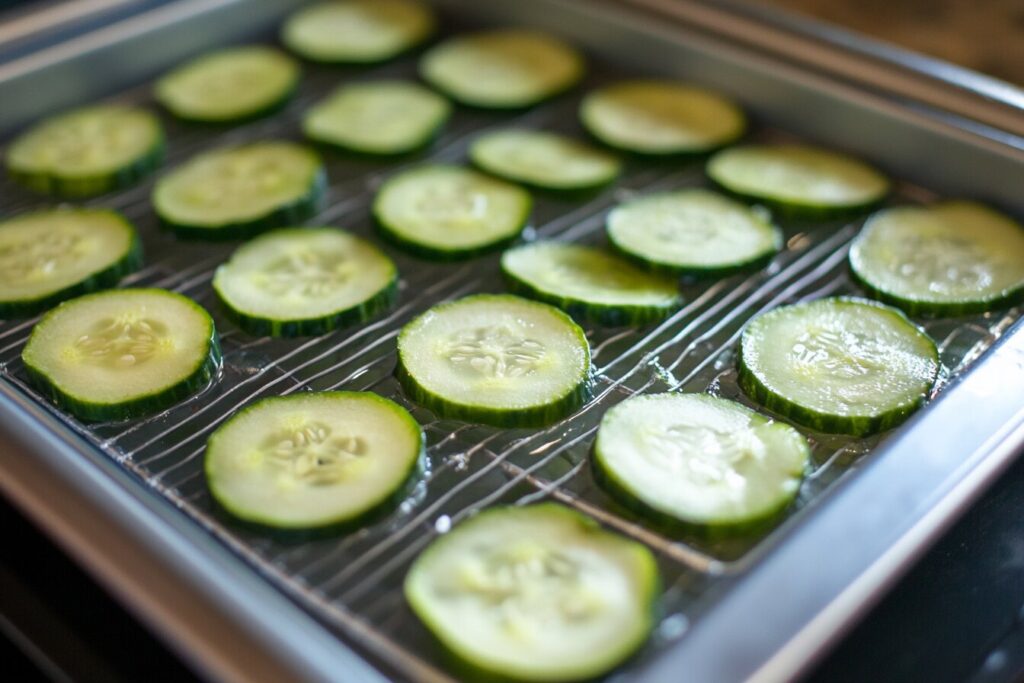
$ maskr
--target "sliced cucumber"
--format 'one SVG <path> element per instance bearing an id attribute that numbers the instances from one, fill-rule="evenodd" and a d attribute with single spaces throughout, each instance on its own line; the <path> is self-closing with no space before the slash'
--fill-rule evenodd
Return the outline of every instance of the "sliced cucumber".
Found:
<path id="1" fill-rule="evenodd" d="M 687 189 L 654 194 L 624 203 L 610 213 L 607 220 L 607 234 L 613 247 L 649 270 L 676 275 L 717 276 L 766 264 L 782 246 L 783 235 L 761 211 L 755 210 L 715 193 L 700 189 Z"/>
<path id="2" fill-rule="evenodd" d="M 126 275 L 138 269 L 142 261 L 141 243 L 133 226 L 121 215 L 113 211 L 90 209 L 56 209 L 23 214 L 0 223 L 0 318 L 25 317 L 37 314 L 64 300 L 89 292 L 114 286 Z"/>
<path id="3" fill-rule="evenodd" d="M 307 148 L 287 142 L 267 141 L 202 153 L 159 180 L 153 191 L 153 205 L 163 224 L 180 236 L 207 239 L 232 239 L 248 237 L 267 229 L 301 222 L 316 213 L 326 182 L 324 168 L 319 158 Z"/>
<path id="4" fill-rule="evenodd" d="M 321 392 L 267 398 L 253 403 L 224 422 L 208 439 L 204 467 L 211 494 L 220 506 L 240 520 L 280 530 L 304 530 L 347 525 L 382 511 L 401 500 L 424 459 L 424 439 L 419 425 L 405 409 L 389 400 L 368 392 Z"/>
<path id="5" fill-rule="evenodd" d="M 776 212 L 795 218 L 829 218 L 866 211 L 881 202 L 889 192 L 890 186 L 888 179 L 870 166 L 842 154 L 819 148 L 797 145 L 751 145 L 728 149 L 718 153 L 709 160 L 706 170 L 710 179 L 725 191 L 746 200 L 762 204 Z"/>
<path id="6" fill-rule="evenodd" d="M 522 29 L 503 29 L 455 37 L 430 50 L 420 61 L 420 72 L 424 79 L 459 103 L 476 107 L 492 109 L 515 109 L 528 107 L 568 90 L 582 78 L 585 68 L 583 57 L 572 47 L 548 34 Z"/>
<path id="7" fill-rule="evenodd" d="M 589 393 L 590 354 L 588 342 L 582 330 L 566 314 L 550 306 L 509 295 L 476 295 L 433 307 L 405 326 L 398 339 L 398 377 L 409 396 L 444 417 L 508 426 L 533 426 L 552 423 L 577 409 Z"/>
<path id="8" fill-rule="evenodd" d="M 445 165 L 425 165 L 393 176 L 380 189 L 373 203 L 373 215 L 383 235 L 412 252 L 426 257 L 440 259 L 455 259 L 468 257 L 497 248 L 512 241 L 521 233 L 529 217 L 532 201 L 528 192 L 517 186 L 462 167 Z"/>
<path id="9" fill-rule="evenodd" d="M 248 333 L 256 335 L 287 336 L 319 335 L 345 325 L 362 322 L 391 307 L 397 296 L 397 270 L 392 260 L 370 243 L 341 230 L 326 227 L 280 229 L 264 235 L 240 247 L 227 262 L 217 269 L 213 282 L 215 292 L 233 320 Z"/>
<path id="10" fill-rule="evenodd" d="M 594 521 L 562 505 L 545 503 L 524 507 L 500 507 L 481 512 L 438 539 L 417 558 L 405 579 L 405 596 L 413 610 L 444 646 L 472 668 L 500 677 L 528 681 L 575 681 L 596 678 L 623 662 L 643 644 L 652 630 L 656 597 L 661 587 L 656 562 L 650 551 L 639 543 L 602 530 Z"/>
<path id="11" fill-rule="evenodd" d="M 402 154 L 426 147 L 433 141 L 450 116 L 451 106 L 444 98 L 415 83 L 400 81 L 372 81 L 343 86 L 325 100 L 308 111 L 303 120 L 303 130 L 306 138 L 346 151 L 372 155 L 391 155 Z"/>
<path id="12" fill-rule="evenodd" d="M 163 161 L 164 135 L 156 116 L 145 110 L 115 105 L 98 105 L 78 109 L 46 119 L 12 142 L 6 153 L 6 166 L 12 178 L 37 192 L 71 198 L 94 196 L 131 185 L 154 170 Z"/>
<path id="13" fill-rule="evenodd" d="M 743 531 L 773 518 L 794 499 L 810 457 L 810 448 L 800 433 L 790 426 L 767 418 L 733 401 L 702 394 L 660 394 L 633 397 L 610 409 L 602 419 L 594 449 L 594 465 L 598 480 L 623 504 L 658 521 L 684 524 L 712 534 Z"/>
<path id="14" fill-rule="evenodd" d="M 563 192 L 589 191 L 607 185 L 621 173 L 621 163 L 615 156 L 562 135 L 542 131 L 519 129 L 506 129 L 487 133 L 476 139 L 469 151 L 470 158 L 475 165 L 490 174 L 539 189 Z"/>
<path id="15" fill-rule="evenodd" d="M 1007 216 L 978 203 L 966 201 L 947 201 L 928 207 L 901 207 L 881 211 L 872 216 L 850 248 L 851 270 L 861 285 L 875 297 L 899 307 L 911 315 L 956 316 L 984 312 L 1024 302 L 1024 227 Z"/>
<path id="16" fill-rule="evenodd" d="M 296 61 L 278 50 L 264 46 L 244 46 L 225 49 L 199 57 L 174 70 L 157 81 L 155 91 L 156 100 L 177 117 L 185 120 L 204 123 L 227 123 L 257 118 L 273 112 L 284 106 L 294 93 L 299 83 L 300 69 Z"/>
<path id="17" fill-rule="evenodd" d="M 415 0 L 341 0 L 316 4 L 302 9 L 291 15 L 284 25 L 281 36 L 283 43 L 293 52 L 308 60 L 325 63 L 367 64 L 388 60 L 421 44 L 433 34 L 435 27 L 434 15 L 429 7 Z"/>
<path id="18" fill-rule="evenodd" d="M 513 291 L 562 308 L 576 318 L 606 325 L 642 324 L 663 319 L 680 306 L 682 300 L 675 281 L 642 272 L 627 262 L 594 248 L 567 243 L 540 241 L 520 246 L 505 252 L 500 260 L 503 273 Z"/>
<path id="19" fill-rule="evenodd" d="M 864 436 L 895 427 L 920 407 L 935 380 L 939 367 L 937 350 L 933 341 L 910 322 L 900 311 L 871 301 L 849 298 L 832 298 L 778 308 L 753 320 L 744 330 L 740 344 L 739 383 L 746 393 L 766 407 L 796 422 L 819 431 Z"/>
<path id="20" fill-rule="evenodd" d="M 581 103 L 580 118 L 587 130 L 600 141 L 614 148 L 643 155 L 664 156 L 703 154 L 719 148 L 740 138 L 746 130 L 745 114 L 737 105 L 723 96 L 697 87 L 666 81 L 639 80 L 617 83 L 589 93 Z"/>
<path id="21" fill-rule="evenodd" d="M 86 421 L 118 420 L 139 417 L 162 410 L 193 394 L 217 373 L 220 355 L 219 345 L 213 321 L 205 310 L 183 295 L 160 289 L 125 289 L 90 294 L 65 302 L 48 313 L 34 328 L 21 356 L 32 382 L 60 407 Z"/>

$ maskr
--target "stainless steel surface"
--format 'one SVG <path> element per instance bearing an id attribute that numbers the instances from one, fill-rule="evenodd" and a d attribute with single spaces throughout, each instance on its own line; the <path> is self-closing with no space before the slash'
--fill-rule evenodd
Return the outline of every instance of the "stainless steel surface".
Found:
<path id="1" fill-rule="evenodd" d="M 282 657 L 315 663 L 311 676 L 360 679 L 340 644 L 272 630 L 285 621 L 317 633 L 289 604 L 269 598 L 247 565 L 377 662 L 387 660 L 406 677 L 441 681 L 454 675 L 401 600 L 400 582 L 412 558 L 437 534 L 484 505 L 556 499 L 648 544 L 657 553 L 664 577 L 660 625 L 649 647 L 625 669 L 651 680 L 676 680 L 683 669 L 696 680 L 783 679 L 805 666 L 1007 462 L 1024 438 L 1024 332 L 1017 311 L 924 325 L 940 344 L 948 373 L 940 397 L 909 425 L 881 438 L 859 440 L 813 434 L 814 466 L 794 508 L 779 528 L 761 538 L 717 544 L 662 537 L 613 504 L 593 484 L 586 463 L 592 435 L 604 409 L 636 393 L 674 389 L 707 390 L 745 401 L 735 384 L 733 353 L 739 332 L 750 317 L 779 304 L 838 293 L 856 293 L 845 273 L 845 249 L 861 222 L 786 226 L 787 248 L 764 272 L 686 287 L 687 305 L 665 323 L 638 329 L 588 329 L 597 369 L 595 398 L 577 414 L 545 430 L 502 430 L 439 419 L 403 398 L 394 379 L 394 338 L 400 326 L 433 303 L 477 291 L 501 291 L 493 256 L 458 264 L 429 264 L 387 247 L 402 271 L 402 294 L 396 310 L 359 328 L 305 340 L 249 338 L 222 318 L 208 284 L 214 268 L 232 247 L 180 241 L 157 230 L 148 201 L 149 183 L 89 203 L 119 208 L 142 229 L 149 265 L 127 283 L 168 287 L 192 296 L 215 313 L 225 352 L 223 375 L 199 395 L 151 419 L 85 427 L 47 406 L 27 384 L 19 353 L 33 321 L 0 323 L 0 420 L 9 434 L 20 434 L 21 455 L 2 455 L 8 493 L 46 511 L 39 480 L 28 484 L 32 450 L 56 477 L 77 483 L 83 496 L 102 500 L 122 526 L 163 561 L 180 551 L 173 573 L 225 590 L 217 607 L 252 629 Z M 733 93 L 761 119 L 755 139 L 809 138 L 859 153 L 899 176 L 897 201 L 924 202 L 948 192 L 978 195 L 1020 213 L 1024 154 L 1011 137 L 825 79 L 817 72 L 705 34 L 687 23 L 652 22 L 613 3 L 523 0 L 514 5 L 442 2 L 459 11 L 448 25 L 469 21 L 534 23 L 567 35 L 592 52 L 593 73 L 578 93 L 516 116 L 459 111 L 429 157 L 458 162 L 475 133 L 499 125 L 528 125 L 579 133 L 574 114 L 580 91 L 625 74 L 670 73 Z M 205 437 L 236 408 L 258 397 L 332 388 L 372 390 L 402 401 L 425 426 L 431 469 L 412 497 L 387 518 L 349 535 L 295 543 L 240 529 L 213 509 L 200 468 Z M 0 73 L 0 100 L 35 82 L 39 95 L 0 115 L 0 128 L 11 129 L 31 114 L 121 88 L 114 99 L 147 103 L 147 85 L 129 86 L 171 62 L 230 37 L 260 36 L 287 5 L 192 1 L 175 8 L 176 24 L 151 18 L 108 30 L 108 35 Z M 616 201 L 646 191 L 703 184 L 700 164 L 656 165 L 633 163 L 617 187 L 581 203 L 539 199 L 529 235 L 601 243 L 603 213 Z M 309 67 L 297 100 L 276 117 L 226 130 L 204 130 L 168 121 L 169 167 L 206 148 L 261 137 L 299 138 L 297 120 L 306 106 L 342 80 L 414 75 L 413 59 L 359 72 Z M 384 177 L 411 163 L 354 162 L 328 155 L 329 201 L 314 223 L 339 225 L 371 236 L 367 204 Z M 47 203 L 5 182 L 0 185 L 0 210 L 6 215 Z M 110 65 L 103 83 L 85 65 Z M 130 59 L 142 41 L 153 48 L 145 59 Z M 82 76 L 70 94 L 57 86 Z"/>

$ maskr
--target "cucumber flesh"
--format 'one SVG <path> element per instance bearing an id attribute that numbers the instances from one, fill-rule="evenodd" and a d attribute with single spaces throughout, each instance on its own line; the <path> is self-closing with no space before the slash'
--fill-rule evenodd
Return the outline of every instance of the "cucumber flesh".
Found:
<path id="1" fill-rule="evenodd" d="M 471 146 L 469 155 L 474 165 L 490 174 L 537 188 L 558 191 L 582 191 L 597 188 L 612 182 L 621 172 L 621 162 L 613 155 L 562 135 L 541 131 L 518 129 L 506 129 L 488 133 L 478 138 Z"/>
<path id="2" fill-rule="evenodd" d="M 660 521 L 680 522 L 706 530 L 739 531 L 773 517 L 790 503 L 796 494 L 811 454 L 808 444 L 799 432 L 788 425 L 768 419 L 735 402 L 703 394 L 660 394 L 633 397 L 610 409 L 602 419 L 594 449 L 594 463 L 600 479 L 623 504 Z"/>
<path id="3" fill-rule="evenodd" d="M 534 681 L 574 681 L 594 678 L 611 670 L 638 649 L 651 633 L 655 598 L 660 584 L 656 562 L 648 549 L 632 540 L 604 531 L 590 519 L 563 506 L 547 503 L 530 506 L 494 508 L 477 514 L 437 540 L 417 558 L 405 579 L 405 596 L 414 612 L 449 650 L 473 668 L 505 678 Z"/>
<path id="4" fill-rule="evenodd" d="M 640 324 L 662 319 L 678 308 L 682 300 L 675 281 L 643 272 L 627 262 L 594 248 L 566 243 L 541 241 L 528 244 L 506 251 L 501 258 L 502 271 L 513 290 L 561 308 L 577 318 L 609 325 Z"/>
<path id="5" fill-rule="evenodd" d="M 240 520 L 279 530 L 303 530 L 336 526 L 354 522 L 399 502 L 424 459 L 424 441 L 420 427 L 406 410 L 389 400 L 367 392 L 321 392 L 262 399 L 235 414 L 212 434 L 207 443 L 204 467 L 211 494 L 220 506 Z"/>
<path id="6" fill-rule="evenodd" d="M 57 209 L 24 214 L 0 223 L 0 318 L 19 317 L 34 315 L 68 298 L 115 285 L 125 275 L 138 269 L 142 260 L 141 244 L 133 226 L 119 214 L 108 210 L 80 209 Z"/>
<path id="7" fill-rule="evenodd" d="M 34 327 L 22 357 L 30 377 L 39 389 L 64 409 L 84 420 L 95 421 L 133 418 L 159 411 L 191 395 L 208 382 L 216 372 L 220 356 L 213 320 L 205 310 L 184 296 L 161 289 L 124 289 L 90 294 L 66 302 L 51 311 Z"/>
<path id="8" fill-rule="evenodd" d="M 391 306 L 397 293 L 397 270 L 392 260 L 370 243 L 343 231 L 331 228 L 292 228 L 275 230 L 241 246 L 228 261 L 217 269 L 213 282 L 214 290 L 235 321 L 249 333 L 288 336 L 322 334 L 343 325 L 362 322 Z"/>
<path id="9" fill-rule="evenodd" d="M 589 93 L 581 103 L 580 118 L 585 128 L 597 139 L 610 146 L 624 151 L 653 156 L 702 154 L 729 144 L 742 136 L 746 128 L 746 120 L 742 110 L 724 96 L 693 86 L 666 81 L 637 80 L 614 84 Z"/>
<path id="10" fill-rule="evenodd" d="M 742 388 L 754 399 L 785 417 L 819 431 L 864 436 L 896 426 L 922 405 L 940 369 L 935 343 L 909 321 L 900 311 L 871 301 L 849 298 L 831 298 L 778 308 L 751 321 L 743 332 L 740 345 L 739 381 Z"/>
<path id="11" fill-rule="evenodd" d="M 566 314 L 550 306 L 509 295 L 475 295 L 433 307 L 404 327 L 398 339 L 399 377 L 409 396 L 443 416 L 506 426 L 530 426 L 552 423 L 579 407 L 587 395 L 590 366 L 589 346 L 582 330 Z"/>
<path id="12" fill-rule="evenodd" d="M 688 189 L 649 195 L 618 206 L 607 217 L 607 233 L 610 241 L 616 249 L 650 270 L 679 275 L 705 276 L 720 275 L 766 263 L 782 246 L 782 233 L 763 213 L 710 191 L 699 189 Z"/>
<path id="13" fill-rule="evenodd" d="M 856 278 L 872 295 L 913 315 L 952 316 L 984 312 L 1024 301 L 1024 227 L 1007 216 L 978 203 L 966 201 L 947 201 L 928 207 L 900 207 L 877 212 L 867 223 L 850 249 L 850 266 Z"/>

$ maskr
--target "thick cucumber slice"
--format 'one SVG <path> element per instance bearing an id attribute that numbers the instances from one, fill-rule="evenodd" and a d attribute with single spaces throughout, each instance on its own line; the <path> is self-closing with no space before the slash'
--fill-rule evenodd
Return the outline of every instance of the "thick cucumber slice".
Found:
<path id="1" fill-rule="evenodd" d="M 426 147 L 431 143 L 450 116 L 451 106 L 444 98 L 415 83 L 400 81 L 373 81 L 342 86 L 328 98 L 308 111 L 303 120 L 303 130 L 306 138 L 346 151 L 372 155 L 391 155 L 402 154 Z"/>
<path id="2" fill-rule="evenodd" d="M 443 645 L 472 668 L 507 679 L 530 681 L 577 681 L 597 677 L 623 662 L 645 642 L 653 626 L 654 603 L 660 584 L 656 562 L 650 551 L 640 544 L 601 529 L 594 521 L 562 505 L 546 503 L 531 506 L 494 508 L 477 514 L 434 542 L 416 560 L 405 579 L 405 594 L 410 606 Z"/>
<path id="3" fill-rule="evenodd" d="M 507 129 L 484 134 L 474 142 L 469 151 L 470 158 L 475 165 L 490 174 L 539 189 L 563 192 L 592 191 L 611 182 L 621 173 L 621 163 L 615 156 L 562 135 L 542 131 L 519 129 Z"/>
<path id="4" fill-rule="evenodd" d="M 882 201 L 889 192 L 890 184 L 886 177 L 862 162 L 838 153 L 819 148 L 796 145 L 750 145 L 728 149 L 718 153 L 709 160 L 706 171 L 710 179 L 725 191 L 746 200 L 762 204 L 781 214 L 796 218 L 825 218 L 852 214 L 868 210 Z"/>
<path id="5" fill-rule="evenodd" d="M 674 281 L 642 272 L 627 262 L 594 248 L 566 243 L 541 241 L 524 245 L 505 252 L 500 260 L 503 273 L 513 291 L 562 308 L 576 318 L 606 325 L 642 324 L 663 319 L 680 306 L 682 299 Z"/>
<path id="6" fill-rule="evenodd" d="M 373 203 L 373 215 L 384 236 L 413 252 L 429 258 L 444 259 L 459 259 L 485 252 L 511 242 L 521 233 L 530 215 L 532 201 L 528 192 L 517 186 L 462 167 L 443 165 L 425 165 L 393 176 L 381 187 Z"/>
<path id="7" fill-rule="evenodd" d="M 984 312 L 1024 302 L 1024 228 L 1009 217 L 978 203 L 966 201 L 948 201 L 929 207 L 902 207 L 880 211 L 871 218 L 850 249 L 850 265 L 855 277 L 871 295 L 901 308 L 911 315 L 956 316 Z"/>
<path id="8" fill-rule="evenodd" d="M 221 507 L 241 520 L 280 530 L 304 530 L 347 525 L 382 511 L 401 500 L 424 459 L 424 441 L 420 427 L 407 411 L 392 401 L 367 392 L 324 392 L 263 399 L 238 412 L 220 426 L 208 440 L 204 467 L 211 494 Z"/>
<path id="9" fill-rule="evenodd" d="M 413 0 L 342 0 L 316 4 L 302 9 L 291 15 L 284 25 L 281 36 L 283 43 L 293 52 L 308 60 L 326 63 L 368 64 L 388 60 L 421 44 L 434 33 L 435 20 L 430 7 Z"/>
<path id="10" fill-rule="evenodd" d="M 685 524 L 713 534 L 743 531 L 773 518 L 794 499 L 810 457 L 809 445 L 799 432 L 788 425 L 768 419 L 735 402 L 703 394 L 660 394 L 633 397 L 609 410 L 602 419 L 594 449 L 594 466 L 598 478 L 621 503 L 660 522 Z"/>
<path id="11" fill-rule="evenodd" d="M 589 393 L 590 349 L 583 331 L 564 313 L 550 306 L 509 295 L 476 295 L 433 307 L 404 327 L 398 339 L 398 376 L 409 396 L 442 416 L 505 426 L 534 426 L 552 423 L 577 409 Z"/>
<path id="12" fill-rule="evenodd" d="M 637 80 L 619 83 L 599 89 L 587 95 L 581 103 L 580 118 L 587 130 L 599 140 L 614 148 L 643 155 L 660 156 L 703 154 L 735 141 L 745 133 L 746 120 L 742 110 L 735 104 L 721 95 L 697 87 L 666 81 Z"/>
<path id="13" fill-rule="evenodd" d="M 713 192 L 700 189 L 688 189 L 654 194 L 624 203 L 610 213 L 607 220 L 607 234 L 613 247 L 649 270 L 675 275 L 716 276 L 765 264 L 782 247 L 783 235 L 764 214 Z"/>
<path id="14" fill-rule="evenodd" d="M 114 105 L 99 105 L 79 109 L 47 119 L 13 141 L 6 153 L 6 166 L 12 178 L 37 192 L 71 198 L 94 196 L 131 185 L 154 170 L 163 161 L 164 135 L 157 118 L 146 110 Z"/>
<path id="15" fill-rule="evenodd" d="M 154 189 L 152 200 L 156 211 L 163 224 L 180 236 L 205 239 L 232 239 L 248 237 L 270 228 L 299 223 L 315 214 L 326 183 L 325 172 L 319 157 L 307 148 L 287 142 L 267 141 L 202 153 L 159 180 Z"/>
<path id="16" fill-rule="evenodd" d="M 141 243 L 133 226 L 121 215 L 113 211 L 88 209 L 57 209 L 24 214 L 0 223 L 0 318 L 27 317 L 39 313 L 64 300 L 89 292 L 114 286 L 126 275 L 138 269 L 142 262 Z"/>
<path id="17" fill-rule="evenodd" d="M 420 61 L 420 72 L 425 80 L 461 104 L 488 109 L 515 109 L 528 107 L 568 90 L 582 78 L 585 68 L 583 58 L 575 49 L 550 35 L 534 31 L 515 29 L 506 29 L 455 37 L 430 50 Z"/>
<path id="18" fill-rule="evenodd" d="M 202 56 L 174 70 L 157 81 L 155 91 L 156 100 L 177 117 L 185 120 L 204 123 L 227 123 L 257 118 L 279 109 L 291 98 L 299 82 L 300 70 L 296 61 L 278 50 L 263 46 L 245 46 L 226 49 Z"/>
<path id="19" fill-rule="evenodd" d="M 831 298 L 779 308 L 755 319 L 745 328 L 740 343 L 739 383 L 749 396 L 777 413 L 819 431 L 864 436 L 895 427 L 918 409 L 935 381 L 939 367 L 937 350 L 933 341 L 910 322 L 900 311 L 871 301 L 849 298 Z"/>
<path id="20" fill-rule="evenodd" d="M 348 324 L 363 322 L 393 305 L 397 295 L 397 270 L 392 260 L 370 243 L 343 231 L 332 228 L 292 228 L 273 231 L 242 246 L 216 272 L 213 282 L 214 290 L 234 321 L 249 334 L 279 336 L 319 335 Z"/>
<path id="21" fill-rule="evenodd" d="M 21 357 L 34 384 L 59 406 L 83 420 L 98 421 L 134 418 L 162 410 L 193 394 L 217 373 L 220 351 L 213 321 L 205 310 L 184 296 L 162 289 L 127 289 L 90 294 L 66 302 L 49 312 L 34 328 Z"/>

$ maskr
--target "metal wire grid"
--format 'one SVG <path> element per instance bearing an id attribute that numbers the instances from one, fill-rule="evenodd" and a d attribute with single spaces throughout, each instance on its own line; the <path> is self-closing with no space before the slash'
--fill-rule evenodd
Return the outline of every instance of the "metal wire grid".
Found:
<path id="1" fill-rule="evenodd" d="M 402 325 L 434 303 L 474 292 L 502 290 L 495 255 L 457 264 L 436 264 L 414 259 L 385 245 L 401 271 L 400 302 L 391 312 L 362 326 L 319 337 L 288 340 L 248 337 L 223 318 L 209 288 L 213 270 L 235 246 L 178 241 L 158 230 L 147 200 L 152 182 L 86 203 L 119 209 L 140 228 L 149 265 L 126 280 L 126 285 L 166 287 L 193 297 L 213 313 L 221 336 L 225 362 L 220 377 L 200 394 L 156 416 L 140 420 L 86 426 L 57 412 L 63 421 L 155 489 L 309 609 L 373 655 L 389 661 L 412 678 L 442 680 L 449 676 L 433 642 L 405 607 L 400 583 L 412 559 L 430 540 L 475 511 L 492 504 L 522 504 L 547 498 L 565 503 L 652 547 L 660 562 L 664 583 L 660 626 L 640 662 L 682 636 L 691 621 L 714 604 L 711 588 L 751 565 L 778 534 L 714 543 L 695 538 L 666 536 L 615 504 L 593 483 L 586 459 L 600 416 L 613 404 L 639 393 L 671 390 L 708 391 L 752 405 L 737 387 L 733 355 L 741 327 L 755 315 L 781 304 L 835 294 L 858 293 L 846 276 L 845 253 L 860 221 L 809 226 L 784 225 L 788 245 L 766 270 L 684 287 L 686 305 L 665 322 L 641 328 L 588 329 L 596 370 L 593 398 L 574 415 L 544 430 L 500 429 L 440 419 L 404 398 L 393 376 L 396 336 Z M 237 527 L 213 507 L 201 471 L 205 437 L 239 407 L 258 397 L 337 388 L 374 391 L 403 403 L 423 426 L 428 442 L 429 468 L 411 496 L 386 517 L 346 535 L 295 542 Z M 699 164 L 631 164 L 616 187 L 577 203 L 539 197 L 527 238 L 553 238 L 602 244 L 604 215 L 611 205 L 635 194 L 704 184 Z M 405 60 L 363 73 L 309 67 L 298 98 L 273 118 L 226 130 L 200 129 L 168 121 L 168 168 L 210 147 L 269 137 L 298 139 L 301 112 L 335 85 L 353 78 L 414 77 L 413 62 Z M 393 162 L 353 161 L 327 155 L 330 183 L 324 208 L 311 223 L 338 225 L 370 237 L 369 202 L 381 181 L 397 169 L 424 161 L 423 157 Z M 470 139 L 484 129 L 507 125 L 541 127 L 579 134 L 574 115 L 579 97 L 570 96 L 520 115 L 458 111 L 428 157 L 436 161 L 460 162 Z M 794 524 L 835 481 L 856 469 L 880 440 L 828 436 L 804 431 L 813 444 L 813 464 L 785 525 Z M 959 372 L 988 347 L 1020 316 L 1017 311 L 966 320 L 924 322 L 926 329 L 939 341 L 946 373 Z M 19 354 L 34 321 L 0 323 L 0 375 L 44 406 L 46 402 L 28 385 Z M 4 181 L 0 188 L 5 215 L 46 205 Z M 933 198 L 928 191 L 903 183 L 898 200 L 919 201 Z M 602 65 L 590 79 L 589 88 L 617 77 L 616 70 Z M 144 86 L 122 93 L 117 99 L 145 103 L 149 90 Z M 754 137 L 769 140 L 789 137 L 781 132 L 761 130 Z"/>

